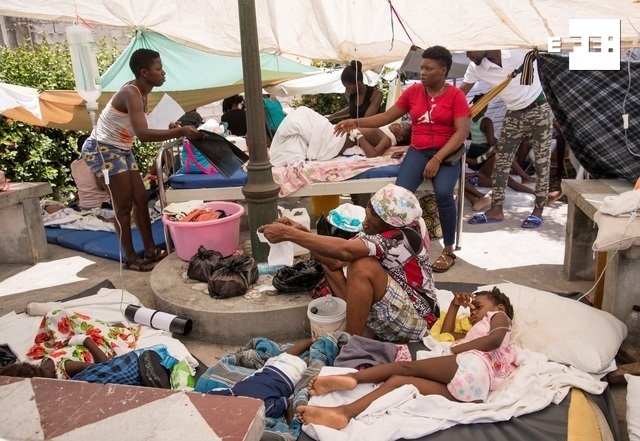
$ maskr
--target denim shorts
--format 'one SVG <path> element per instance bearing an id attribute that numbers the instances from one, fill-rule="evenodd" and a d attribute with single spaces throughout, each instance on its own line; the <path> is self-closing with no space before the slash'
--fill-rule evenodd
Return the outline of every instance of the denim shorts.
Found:
<path id="1" fill-rule="evenodd" d="M 87 139 L 82 148 L 82 157 L 85 162 L 93 171 L 96 176 L 102 177 L 104 169 L 108 170 L 109 176 L 113 176 L 123 172 L 132 171 L 138 171 L 139 169 L 131 150 L 125 150 L 109 145 L 101 143 L 91 139 Z"/>

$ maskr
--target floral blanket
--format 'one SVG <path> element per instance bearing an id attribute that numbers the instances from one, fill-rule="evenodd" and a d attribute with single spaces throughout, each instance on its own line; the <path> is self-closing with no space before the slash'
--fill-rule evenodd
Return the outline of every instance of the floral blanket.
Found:
<path id="1" fill-rule="evenodd" d="M 395 159 L 386 155 L 381 157 L 371 158 L 353 158 L 341 157 L 326 161 L 310 161 L 279 167 L 273 167 L 273 174 L 275 182 L 279 184 L 281 188 L 279 196 L 284 197 L 288 196 L 303 187 L 311 183 L 322 182 L 344 181 L 350 179 L 367 170 L 390 165 L 396 165 L 401 163 L 401 159 Z"/>
<path id="2" fill-rule="evenodd" d="M 96 345 L 110 358 L 123 354 L 137 348 L 137 342 L 139 338 L 141 326 L 127 327 L 123 325 L 119 326 L 110 325 L 104 322 L 76 312 L 64 309 L 57 309 L 46 314 L 43 318 L 35 338 L 34 344 L 27 353 L 27 357 L 34 361 L 49 359 L 53 360 L 58 378 L 64 379 L 69 378 L 64 369 L 64 361 L 70 360 L 93 363 L 94 358 L 83 344 L 70 345 L 70 339 L 75 336 L 83 336 L 91 338 Z"/>

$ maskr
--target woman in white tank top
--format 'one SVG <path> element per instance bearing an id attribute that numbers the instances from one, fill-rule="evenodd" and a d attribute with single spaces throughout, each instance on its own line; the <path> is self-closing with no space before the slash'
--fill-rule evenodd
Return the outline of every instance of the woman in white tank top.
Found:
<path id="1" fill-rule="evenodd" d="M 173 122 L 167 130 L 157 130 L 148 128 L 145 114 L 147 110 L 147 97 L 154 87 L 160 87 L 165 81 L 165 75 L 159 53 L 148 49 L 139 49 L 132 54 L 129 64 L 136 78 L 114 95 L 101 114 L 97 124 L 90 137 L 85 143 L 82 150 L 83 159 L 99 178 L 105 180 L 111 193 L 117 222 L 116 227 L 125 256 L 124 266 L 129 269 L 140 271 L 151 271 L 158 261 L 167 256 L 166 252 L 155 247 L 151 232 L 151 225 L 147 205 L 147 196 L 141 176 L 131 151 L 134 136 L 144 142 L 158 142 L 185 136 L 193 138 L 202 136 L 193 126 L 181 127 Z M 141 258 L 137 255 L 132 244 L 131 229 L 131 214 L 132 210 L 145 250 L 145 257 Z M 108 179 L 104 178 L 105 171 L 108 175 Z"/>

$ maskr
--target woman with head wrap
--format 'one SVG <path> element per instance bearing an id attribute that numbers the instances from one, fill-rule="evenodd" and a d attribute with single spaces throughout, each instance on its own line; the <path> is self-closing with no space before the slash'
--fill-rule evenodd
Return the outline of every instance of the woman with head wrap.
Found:
<path id="1" fill-rule="evenodd" d="M 351 240 L 315 235 L 303 226 L 284 217 L 259 229 L 271 243 L 290 241 L 309 249 L 322 264 L 328 282 L 334 294 L 347 302 L 346 331 L 354 335 L 375 336 L 381 340 L 399 342 L 417 340 L 425 328 L 430 328 L 437 319 L 440 313 L 428 254 L 429 244 L 426 227 L 421 216 L 422 212 L 418 201 L 413 193 L 399 186 L 389 184 L 373 195 L 366 210 L 366 216 L 362 224 L 363 231 Z M 347 265 L 347 276 L 341 269 Z"/>
<path id="2" fill-rule="evenodd" d="M 336 133 L 341 134 L 357 128 L 381 127 L 409 113 L 412 120 L 412 141 L 399 170 L 396 184 L 412 191 L 416 190 L 425 179 L 431 180 L 442 226 L 444 247 L 440 257 L 433 263 L 433 270 L 437 272 L 445 272 L 455 264 L 456 258 L 453 247 L 456 239 L 457 209 L 453 196 L 455 187 L 461 172 L 461 160 L 447 159 L 456 152 L 462 153 L 463 145 L 469 133 L 471 113 L 464 94 L 461 90 L 445 81 L 452 65 L 452 54 L 443 46 L 431 46 L 422 53 L 421 82 L 406 89 L 392 107 L 383 113 L 364 118 L 343 120 L 335 126 Z"/>

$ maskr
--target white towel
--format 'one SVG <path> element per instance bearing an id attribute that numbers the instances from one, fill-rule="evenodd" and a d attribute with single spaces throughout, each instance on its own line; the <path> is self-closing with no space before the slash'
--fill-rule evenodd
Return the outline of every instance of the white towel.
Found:
<path id="1" fill-rule="evenodd" d="M 194 210 L 206 207 L 202 200 L 193 200 L 185 202 L 177 203 L 172 203 L 165 207 L 162 214 L 166 214 L 177 217 L 175 218 L 180 219 L 185 217 Z"/>

